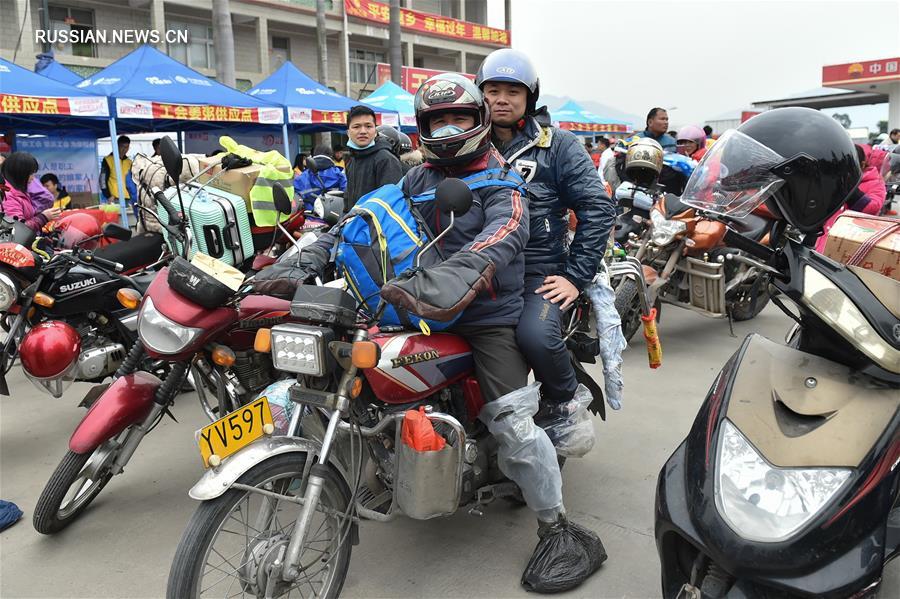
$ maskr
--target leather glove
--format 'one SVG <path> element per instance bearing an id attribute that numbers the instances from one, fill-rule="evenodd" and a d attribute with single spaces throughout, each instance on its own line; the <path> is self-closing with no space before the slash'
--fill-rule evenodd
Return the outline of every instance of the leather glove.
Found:
<path id="1" fill-rule="evenodd" d="M 438 265 L 424 269 L 411 269 L 383 284 L 380 294 L 383 299 L 397 307 L 403 308 L 420 317 L 441 322 L 450 321 L 466 308 L 479 294 L 490 289 L 495 271 L 495 265 L 488 257 L 481 253 L 470 251 L 460 251 Z"/>

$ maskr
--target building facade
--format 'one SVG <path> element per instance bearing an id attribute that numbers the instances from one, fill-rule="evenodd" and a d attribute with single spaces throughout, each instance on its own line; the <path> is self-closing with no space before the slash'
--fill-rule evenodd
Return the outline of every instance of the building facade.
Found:
<path id="1" fill-rule="evenodd" d="M 52 45 L 57 61 L 86 77 L 131 51 L 139 42 L 133 33 L 129 44 L 112 38 L 114 32 L 157 32 L 162 35 L 154 46 L 207 76 L 216 76 L 211 0 L 48 0 L 49 30 L 75 32 L 79 43 L 56 42 Z M 257 84 L 288 59 L 313 78 L 318 78 L 315 0 L 231 0 L 237 86 L 243 90 Z M 463 30 L 480 32 L 487 23 L 487 0 L 401 0 L 402 7 L 419 12 L 419 23 L 430 22 L 427 32 L 408 27 L 416 19 L 408 14 L 401 34 L 404 65 L 426 69 L 475 72 L 483 58 L 496 48 L 508 45 L 509 35 L 479 36 L 459 35 Z M 359 14 L 385 15 L 387 3 L 352 0 L 349 16 L 344 14 L 345 0 L 326 0 L 327 52 L 327 86 L 353 98 L 363 97 L 379 85 L 377 64 L 389 62 L 388 25 L 371 18 L 359 18 Z M 0 0 L 0 56 L 32 70 L 42 46 L 35 32 L 42 29 L 41 0 Z M 187 32 L 188 41 L 166 42 L 166 32 Z M 456 35 L 446 35 L 451 28 L 449 18 L 458 21 Z M 511 17 L 507 11 L 505 19 L 507 31 Z M 91 40 L 102 32 L 106 40 Z M 508 12 L 512 2 L 503 3 Z"/>

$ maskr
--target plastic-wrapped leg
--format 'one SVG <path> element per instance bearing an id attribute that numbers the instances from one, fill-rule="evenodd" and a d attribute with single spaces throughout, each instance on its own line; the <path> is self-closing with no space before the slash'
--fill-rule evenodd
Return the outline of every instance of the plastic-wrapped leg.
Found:
<path id="1" fill-rule="evenodd" d="M 575 588 L 597 570 L 607 556 L 599 537 L 591 531 L 568 521 L 563 508 L 561 477 L 554 447 L 546 433 L 532 421 L 539 405 L 539 382 L 505 395 L 487 404 L 478 415 L 498 441 L 498 466 L 505 475 L 518 484 L 529 507 L 537 513 L 539 520 L 539 542 L 522 576 L 521 583 L 527 590 L 544 593 L 559 592 Z"/>

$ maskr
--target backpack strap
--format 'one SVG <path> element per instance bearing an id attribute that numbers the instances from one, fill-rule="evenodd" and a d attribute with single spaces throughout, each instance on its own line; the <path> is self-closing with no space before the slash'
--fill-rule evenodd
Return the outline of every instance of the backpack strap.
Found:
<path id="1" fill-rule="evenodd" d="M 502 187 L 518 189 L 521 191 L 525 186 L 525 182 L 519 174 L 505 168 L 494 168 L 481 171 L 460 179 L 473 191 L 489 187 Z M 421 203 L 434 200 L 436 189 L 432 189 L 422 193 L 409 197 L 413 204 Z"/>

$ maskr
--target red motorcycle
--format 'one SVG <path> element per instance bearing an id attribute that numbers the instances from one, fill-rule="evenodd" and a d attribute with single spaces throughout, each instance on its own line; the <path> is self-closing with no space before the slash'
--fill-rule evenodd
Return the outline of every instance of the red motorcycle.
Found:
<path id="1" fill-rule="evenodd" d="M 251 289 L 243 284 L 243 273 L 214 259 L 190 262 L 179 256 L 153 280 L 142 299 L 136 292 L 131 298 L 140 308 L 137 320 L 137 339 L 115 374 L 113 382 L 93 387 L 82 402 L 90 407 L 69 440 L 69 449 L 48 482 L 34 509 L 33 525 L 38 532 L 51 535 L 72 523 L 115 475 L 120 474 L 144 438 L 168 412 L 177 394 L 190 382 L 196 390 L 205 412 L 213 420 L 249 402 L 273 379 L 271 356 L 252 351 L 257 329 L 292 320 L 289 300 L 249 294 Z M 168 233 L 181 241 L 187 255 L 190 247 L 190 228 L 161 192 L 155 198 L 169 213 Z M 140 368 L 148 358 L 167 372 L 164 380 Z M 283 214 L 292 209 L 285 193 L 275 200 Z M 178 150 L 168 146 L 163 138 L 164 156 Z M 181 165 L 180 155 L 171 163 Z"/>
<path id="2" fill-rule="evenodd" d="M 388 523 L 401 513 L 416 520 L 447 516 L 469 504 L 469 512 L 480 516 L 485 505 L 498 498 L 522 502 L 521 490 L 498 470 L 497 442 L 478 418 L 484 403 L 475 374 L 471 346 L 461 337 L 448 333 L 425 334 L 400 330 L 380 330 L 359 314 L 356 299 L 341 289 L 300 285 L 290 306 L 295 322 L 279 324 L 258 333 L 256 349 L 270 352 L 274 368 L 297 378 L 288 390 L 292 410 L 286 436 L 274 436 L 268 397 L 262 397 L 200 432 L 197 446 L 208 469 L 189 494 L 203 502 L 192 517 L 174 556 L 166 597 L 174 599 L 231 594 L 234 589 L 256 597 L 282 597 L 301 587 L 303 596 L 338 598 L 348 570 L 352 545 L 358 543 L 357 517 Z M 580 301 L 565 332 L 572 337 L 588 317 L 588 309 Z M 431 437 L 437 445 L 432 451 L 412 448 L 407 437 Z M 582 369 L 578 377 L 602 403 L 602 393 Z M 435 199 L 439 208 L 463 205 L 463 213 L 472 202 L 444 202 L 440 186 Z M 412 419 L 423 425 L 422 436 L 409 432 Z M 524 425 L 516 433 L 524 438 L 536 432 Z M 218 556 L 236 556 L 223 562 Z"/>

